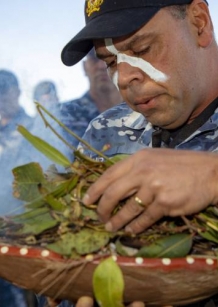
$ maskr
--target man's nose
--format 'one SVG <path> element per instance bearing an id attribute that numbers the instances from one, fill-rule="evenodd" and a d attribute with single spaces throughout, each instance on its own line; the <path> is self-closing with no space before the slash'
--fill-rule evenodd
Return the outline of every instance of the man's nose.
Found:
<path id="1" fill-rule="evenodd" d="M 129 64 L 125 62 L 122 62 L 117 65 L 117 79 L 118 85 L 120 89 L 124 89 L 133 85 L 136 83 L 140 83 L 144 81 L 146 78 L 150 78 L 138 67 L 134 67 Z"/>

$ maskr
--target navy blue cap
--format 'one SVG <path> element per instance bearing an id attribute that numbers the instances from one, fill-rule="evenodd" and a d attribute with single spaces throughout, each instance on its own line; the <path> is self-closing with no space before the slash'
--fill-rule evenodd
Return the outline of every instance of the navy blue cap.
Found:
<path id="1" fill-rule="evenodd" d="M 61 56 L 63 63 L 68 66 L 72 66 L 81 60 L 93 47 L 93 39 L 113 38 L 131 34 L 148 22 L 160 9 L 167 6 L 189 4 L 194 0 L 85 0 L 85 15 L 86 25 L 63 49 Z"/>

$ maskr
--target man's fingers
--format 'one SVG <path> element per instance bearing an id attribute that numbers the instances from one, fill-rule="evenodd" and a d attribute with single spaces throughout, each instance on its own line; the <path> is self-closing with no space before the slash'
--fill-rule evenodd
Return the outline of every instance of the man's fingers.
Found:
<path id="1" fill-rule="evenodd" d="M 106 229 L 109 231 L 116 231 L 129 223 L 135 218 L 137 219 L 138 216 L 143 213 L 153 200 L 153 196 L 147 191 L 144 191 L 143 196 L 140 196 L 140 190 L 137 194 L 129 198 L 123 206 L 117 211 L 115 215 L 110 218 L 109 222 L 106 223 Z M 141 199 L 145 199 L 145 201 L 143 200 Z"/>
<path id="2" fill-rule="evenodd" d="M 154 202 L 148 206 L 141 214 L 126 226 L 125 230 L 128 232 L 135 233 L 139 233 L 143 231 L 154 224 L 156 222 L 164 216 L 164 214 L 163 210 L 155 204 L 155 202 Z"/>
<path id="3" fill-rule="evenodd" d="M 130 158 L 126 158 L 126 159 L 118 162 L 114 165 L 110 167 L 107 171 L 104 172 L 98 180 L 94 183 L 92 185 L 87 191 L 82 200 L 85 205 L 89 205 L 97 201 L 104 192 L 105 194 L 105 190 L 112 185 L 115 180 L 117 181 L 118 180 L 130 172 L 132 163 L 130 162 Z M 129 163 L 125 163 L 127 162 L 125 160 L 129 160 Z M 113 196 L 116 193 L 112 193 Z"/>
<path id="4" fill-rule="evenodd" d="M 84 297 L 86 296 L 82 297 L 77 301 L 76 306 L 77 307 L 92 307 L 94 306 L 94 302 L 92 298 L 90 297 Z"/>

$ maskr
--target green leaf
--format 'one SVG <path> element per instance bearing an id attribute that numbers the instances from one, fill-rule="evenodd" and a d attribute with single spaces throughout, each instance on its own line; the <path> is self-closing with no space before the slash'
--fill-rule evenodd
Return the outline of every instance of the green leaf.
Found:
<path id="1" fill-rule="evenodd" d="M 116 262 L 111 257 L 102 261 L 97 267 L 94 272 L 93 277 L 93 288 L 95 297 L 99 306 L 104 307 L 124 307 L 123 302 L 124 281 L 122 272 L 120 268 Z"/>
<path id="2" fill-rule="evenodd" d="M 47 245 L 47 248 L 52 250 L 62 255 L 69 256 L 72 254 L 74 248 L 76 252 L 76 253 L 80 255 L 84 255 L 89 254 L 96 251 L 105 246 L 108 242 L 111 235 L 108 233 L 95 231 L 91 229 L 84 228 L 79 231 L 80 232 L 74 233 L 67 233 L 61 236 L 59 240 L 57 242 Z"/>
<path id="3" fill-rule="evenodd" d="M 209 241 L 213 242 L 218 243 L 218 237 L 217 232 L 216 232 L 211 229 L 207 231 L 200 231 L 198 232 L 200 236 Z"/>
<path id="4" fill-rule="evenodd" d="M 47 245 L 46 248 L 64 256 L 68 256 L 69 257 L 72 253 L 72 252 L 75 247 L 75 234 L 71 233 L 67 233 L 63 235 L 62 235 L 59 240 L 53 243 Z"/>
<path id="5" fill-rule="evenodd" d="M 46 180 L 43 173 L 41 166 L 37 163 L 32 162 L 15 168 L 12 171 L 15 179 L 13 184 L 14 192 L 14 196 L 19 199 L 26 201 L 31 201 L 41 196 L 41 194 L 39 190 L 39 186 L 43 184 L 46 184 Z"/>
<path id="6" fill-rule="evenodd" d="M 189 252 L 192 246 L 192 235 L 188 234 L 174 234 L 176 235 L 171 235 L 157 240 L 153 243 L 147 246 L 142 247 L 136 255 L 137 256 L 148 258 L 156 258 L 167 257 L 172 258 L 185 257 Z"/>
<path id="7" fill-rule="evenodd" d="M 45 197 L 46 201 L 54 211 L 59 211 L 63 212 L 65 210 L 67 206 L 63 204 L 63 203 L 56 199 L 51 195 L 48 195 Z"/>
<path id="8" fill-rule="evenodd" d="M 67 157 L 65 156 L 59 151 L 54 147 L 49 144 L 40 138 L 32 134 L 26 129 L 22 126 L 19 125 L 17 129 L 23 136 L 25 138 L 38 150 L 48 158 L 52 161 L 64 167 L 68 167 L 72 164 L 71 163 Z"/>
<path id="9" fill-rule="evenodd" d="M 218 207 L 214 206 L 209 206 L 205 211 L 207 213 L 211 213 L 209 214 L 215 215 L 213 216 L 217 218 L 218 216 Z"/>
<path id="10" fill-rule="evenodd" d="M 18 215 L 14 217 L 13 218 L 14 221 L 23 225 L 23 226 L 19 231 L 20 234 L 31 234 L 36 235 L 41 233 L 42 232 L 55 226 L 58 224 L 58 221 L 56 220 L 51 216 L 48 208 L 38 208 L 40 209 L 35 209 L 31 211 Z"/>
<path id="11" fill-rule="evenodd" d="M 103 232 L 96 231 L 92 229 L 84 228 L 85 229 L 81 229 L 78 233 L 75 234 L 76 247 L 75 247 L 78 254 L 83 255 L 95 252 L 99 250 L 107 244 L 112 235 L 112 234 L 107 232 L 101 231 Z"/>
<path id="12" fill-rule="evenodd" d="M 99 218 L 96 210 L 86 208 L 85 206 L 82 206 L 82 216 L 83 220 L 85 217 L 86 219 L 95 221 L 99 221 Z"/>
<path id="13" fill-rule="evenodd" d="M 69 195 L 66 193 L 68 193 L 74 188 L 78 181 L 78 177 L 76 176 L 73 178 L 71 178 L 65 181 L 57 183 L 50 183 L 49 190 L 47 190 L 47 192 L 42 194 L 40 193 L 38 197 L 34 199 L 33 199 L 26 204 L 26 208 L 38 208 L 44 205 L 45 205 L 46 199 L 46 197 L 50 195 L 55 198 L 58 198 L 63 197 Z"/>
<path id="14" fill-rule="evenodd" d="M 111 157 L 110 160 L 116 163 L 117 162 L 118 162 L 130 156 L 131 155 L 125 154 L 118 154 L 116 155 Z"/>
<path id="15" fill-rule="evenodd" d="M 118 162 L 130 156 L 127 154 L 117 154 L 117 155 L 110 157 L 109 160 L 107 160 L 104 162 L 106 166 L 107 164 L 108 168 L 110 166 L 117 162 Z"/>

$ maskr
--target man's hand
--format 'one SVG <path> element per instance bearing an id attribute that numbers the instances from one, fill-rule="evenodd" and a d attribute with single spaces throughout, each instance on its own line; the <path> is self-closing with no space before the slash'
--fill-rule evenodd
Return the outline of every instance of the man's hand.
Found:
<path id="1" fill-rule="evenodd" d="M 144 149 L 117 163 L 108 169 L 88 190 L 83 200 L 85 204 L 91 204 L 99 200 L 98 211 L 100 219 L 106 223 L 106 229 L 110 231 L 115 231 L 125 226 L 127 231 L 137 233 L 141 232 L 150 226 L 164 216 L 178 216 L 194 214 L 204 209 L 210 204 L 216 204 L 218 201 L 218 156 L 214 153 L 188 151 L 165 149 Z M 125 205 L 116 214 L 112 216 L 112 212 L 119 202 L 127 197 L 129 197 Z"/>

